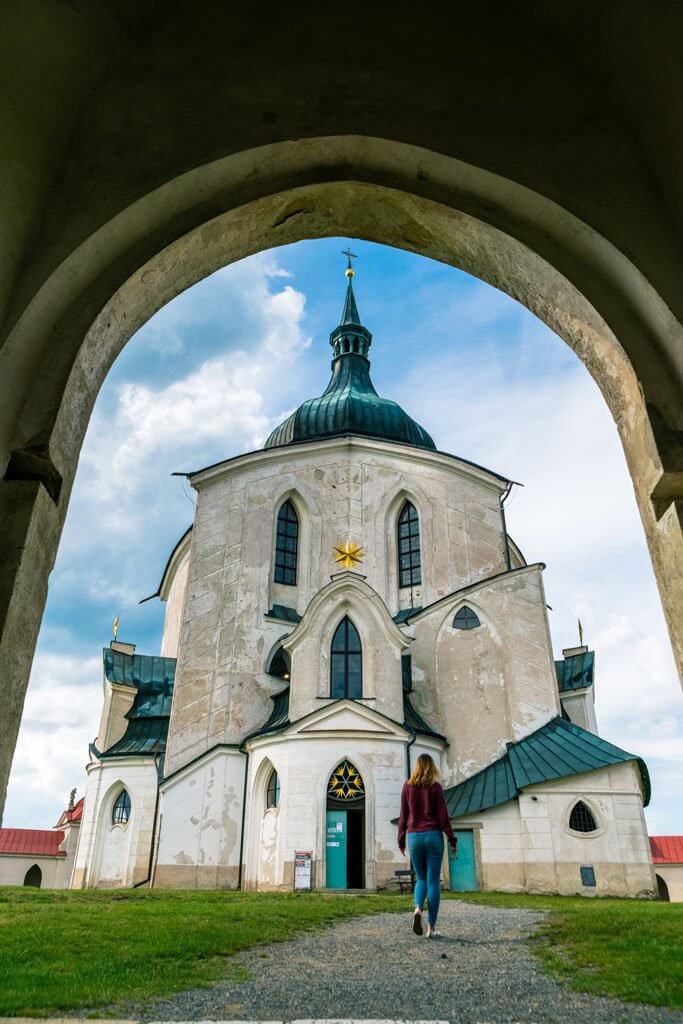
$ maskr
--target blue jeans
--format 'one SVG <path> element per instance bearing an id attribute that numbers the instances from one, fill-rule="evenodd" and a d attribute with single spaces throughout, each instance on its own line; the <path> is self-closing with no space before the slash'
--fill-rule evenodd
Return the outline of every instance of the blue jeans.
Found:
<path id="1" fill-rule="evenodd" d="M 428 903 L 428 919 L 432 928 L 436 923 L 440 902 L 440 879 L 444 848 L 444 841 L 442 832 L 434 830 L 425 832 L 408 832 L 407 837 L 407 845 L 411 863 L 417 879 L 415 887 L 415 905 L 423 909 L 426 897 Z"/>

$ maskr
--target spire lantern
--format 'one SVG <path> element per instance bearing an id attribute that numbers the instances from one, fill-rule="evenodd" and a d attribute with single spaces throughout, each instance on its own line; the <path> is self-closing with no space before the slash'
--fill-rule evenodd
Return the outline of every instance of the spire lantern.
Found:
<path id="1" fill-rule="evenodd" d="M 344 307 L 340 323 L 330 334 L 330 344 L 333 348 L 333 361 L 343 356 L 352 355 L 359 355 L 367 359 L 372 339 L 372 335 L 361 323 L 353 289 L 352 281 L 355 274 L 351 261 L 357 258 L 356 254 L 352 253 L 350 247 L 342 253 L 348 259 L 345 275 L 348 281 Z"/>

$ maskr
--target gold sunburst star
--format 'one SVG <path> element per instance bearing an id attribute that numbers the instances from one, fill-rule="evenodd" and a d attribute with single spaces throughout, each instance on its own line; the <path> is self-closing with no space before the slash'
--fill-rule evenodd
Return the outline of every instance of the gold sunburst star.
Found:
<path id="1" fill-rule="evenodd" d="M 335 562 L 341 565 L 344 569 L 349 570 L 362 562 L 364 553 L 362 548 L 354 542 L 348 541 L 341 545 L 335 546 L 336 555 L 334 557 Z"/>

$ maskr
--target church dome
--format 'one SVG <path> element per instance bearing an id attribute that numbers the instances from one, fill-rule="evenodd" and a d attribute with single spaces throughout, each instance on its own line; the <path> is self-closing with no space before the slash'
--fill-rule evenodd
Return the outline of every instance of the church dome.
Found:
<path id="1" fill-rule="evenodd" d="M 425 429 L 414 420 L 394 401 L 379 396 L 371 380 L 368 354 L 372 339 L 371 333 L 361 324 L 352 285 L 353 271 L 349 265 L 346 271 L 348 280 L 345 304 L 340 324 L 330 335 L 330 344 L 333 348 L 332 375 L 325 391 L 321 396 L 306 401 L 271 433 L 265 445 L 265 449 L 352 434 L 436 450 L 435 443 Z"/>

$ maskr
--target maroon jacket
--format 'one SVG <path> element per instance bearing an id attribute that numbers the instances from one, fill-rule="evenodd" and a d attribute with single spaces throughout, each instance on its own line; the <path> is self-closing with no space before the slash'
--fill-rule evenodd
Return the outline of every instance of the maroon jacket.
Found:
<path id="1" fill-rule="evenodd" d="M 428 787 L 411 786 L 407 781 L 403 787 L 401 798 L 401 807 L 398 828 L 398 846 L 403 852 L 406 842 L 406 832 L 440 831 L 445 833 L 452 846 L 458 845 L 451 826 L 442 786 L 437 781 Z"/>

